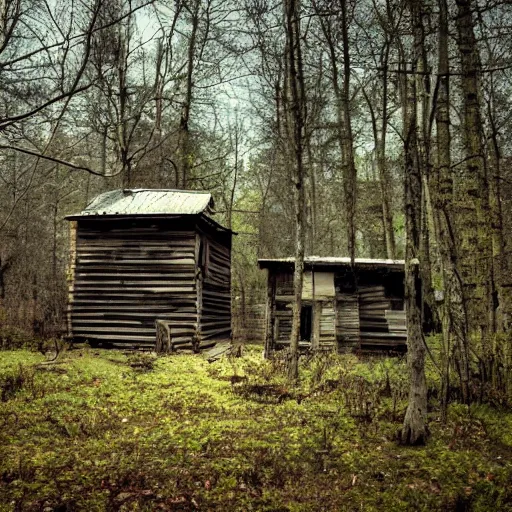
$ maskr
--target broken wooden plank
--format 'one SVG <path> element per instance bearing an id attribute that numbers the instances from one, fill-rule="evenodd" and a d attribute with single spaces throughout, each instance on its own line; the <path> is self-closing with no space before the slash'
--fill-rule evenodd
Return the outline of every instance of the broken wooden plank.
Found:
<path id="1" fill-rule="evenodd" d="M 216 343 L 212 348 L 203 351 L 203 357 L 205 357 L 209 363 L 216 361 L 222 357 L 222 356 L 230 354 L 233 349 L 234 345 L 232 344 L 231 340 L 221 341 Z"/>

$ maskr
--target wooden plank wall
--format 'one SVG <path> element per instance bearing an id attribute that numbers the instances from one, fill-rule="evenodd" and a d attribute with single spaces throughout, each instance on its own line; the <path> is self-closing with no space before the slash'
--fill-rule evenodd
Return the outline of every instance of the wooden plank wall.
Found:
<path id="1" fill-rule="evenodd" d="M 265 309 L 265 334 L 264 357 L 269 358 L 275 345 L 275 340 L 274 333 L 276 318 L 275 320 L 276 299 L 275 301 L 276 293 L 276 275 L 273 273 L 267 270 L 267 295 Z"/>
<path id="2" fill-rule="evenodd" d="M 360 338 L 359 300 L 357 294 L 353 293 L 338 293 L 336 296 L 336 313 L 337 315 L 336 330 L 337 337 L 341 351 L 347 352 L 359 346 Z"/>
<path id="3" fill-rule="evenodd" d="M 303 306 L 320 304 L 313 308 L 313 330 L 310 342 L 301 342 L 300 347 L 305 348 L 314 344 L 314 349 L 330 349 L 336 346 L 336 318 L 334 302 L 332 297 L 323 296 L 311 301 L 314 287 L 312 273 L 305 274 L 305 281 L 303 291 Z M 290 345 L 292 323 L 293 285 L 293 273 L 279 272 L 276 276 L 276 309 L 275 313 L 276 321 L 275 331 L 273 334 L 274 344 L 282 346 Z M 324 281 L 320 290 L 324 293 L 330 293 L 331 287 Z M 332 286 L 332 292 L 334 292 L 334 286 Z"/>
<path id="4" fill-rule="evenodd" d="M 212 236 L 202 233 L 197 235 L 203 243 L 203 250 L 206 250 L 207 260 L 201 278 L 202 297 L 200 301 L 200 332 L 201 346 L 208 345 L 219 339 L 227 339 L 231 337 L 231 250 Z"/>
<path id="5" fill-rule="evenodd" d="M 292 310 L 285 310 L 283 311 L 275 311 L 276 317 L 276 331 L 275 340 L 278 344 L 285 345 L 289 345 L 290 343 L 292 327 Z"/>
<path id="6" fill-rule="evenodd" d="M 392 303 L 383 285 L 376 284 L 372 286 L 361 286 L 359 290 L 359 299 L 361 348 L 366 349 L 382 349 L 399 348 L 406 344 L 405 311 L 397 311 L 395 315 L 391 314 Z M 390 330 L 390 318 L 393 317 L 392 328 Z"/>
<path id="7" fill-rule="evenodd" d="M 275 314 L 274 331 L 272 334 L 273 341 L 275 345 L 289 345 L 290 341 L 292 325 L 292 303 L 294 291 L 293 286 L 293 272 L 280 272 L 275 275 L 275 305 L 274 316 Z"/>
<path id="8" fill-rule="evenodd" d="M 74 339 L 96 342 L 110 342 L 124 345 L 155 346 L 155 319 L 172 320 L 179 339 L 189 339 L 196 334 L 197 318 L 195 274 L 195 247 L 196 235 L 192 224 L 182 220 L 164 219 L 156 220 L 142 219 L 110 220 L 80 219 L 78 223 L 76 243 L 76 264 L 72 295 L 69 306 L 71 333 Z"/>
<path id="9" fill-rule="evenodd" d="M 77 231 L 77 221 L 71 221 L 69 226 L 70 232 L 69 239 L 70 237 L 70 244 L 68 265 L 67 270 L 68 299 L 67 303 L 68 305 L 67 316 L 67 330 L 69 337 L 73 338 L 72 311 L 71 307 L 74 301 L 74 291 L 75 277 L 77 253 L 76 254 Z"/>
<path id="10" fill-rule="evenodd" d="M 373 272 L 367 272 L 363 275 L 365 283 L 358 290 L 340 289 L 336 284 L 336 292 L 330 283 L 336 281 L 330 277 L 335 275 L 337 280 L 344 279 L 343 275 L 324 272 L 317 272 L 312 282 L 311 292 L 315 294 L 313 300 L 303 300 L 303 305 L 312 304 L 314 314 L 312 340 L 314 349 L 325 349 L 338 347 L 340 351 L 349 351 L 357 348 L 370 349 L 404 349 L 406 342 L 405 314 L 403 306 L 403 274 L 398 273 L 390 275 Z M 293 270 L 270 270 L 276 281 L 275 303 L 275 326 L 272 338 L 275 345 L 280 346 L 289 345 L 291 332 L 293 292 Z M 336 297 L 330 297 L 332 293 L 336 293 Z M 305 286 L 308 293 L 310 286 Z"/>
<path id="11" fill-rule="evenodd" d="M 328 302 L 322 302 L 321 307 L 320 329 L 319 346 L 320 349 L 331 349 L 335 348 L 337 344 L 336 333 L 336 315 L 335 306 L 333 300 Z"/>

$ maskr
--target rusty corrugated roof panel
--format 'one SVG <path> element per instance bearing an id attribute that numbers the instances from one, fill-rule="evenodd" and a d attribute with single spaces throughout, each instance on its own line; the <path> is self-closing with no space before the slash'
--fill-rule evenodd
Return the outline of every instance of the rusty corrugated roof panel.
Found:
<path id="1" fill-rule="evenodd" d="M 355 266 L 362 267 L 386 268 L 400 270 L 404 270 L 405 260 L 376 259 L 357 258 L 355 260 Z M 350 265 L 350 257 L 329 257 L 309 256 L 304 258 L 305 265 L 309 267 L 316 266 L 346 266 Z M 260 268 L 267 268 L 282 264 L 294 264 L 296 258 L 292 257 L 287 258 L 267 259 L 259 259 L 258 261 Z"/>
<path id="2" fill-rule="evenodd" d="M 209 192 L 203 192 L 163 189 L 119 189 L 103 193 L 96 197 L 78 216 L 109 215 L 192 215 L 203 213 L 209 213 L 210 209 L 214 206 L 212 197 Z"/>

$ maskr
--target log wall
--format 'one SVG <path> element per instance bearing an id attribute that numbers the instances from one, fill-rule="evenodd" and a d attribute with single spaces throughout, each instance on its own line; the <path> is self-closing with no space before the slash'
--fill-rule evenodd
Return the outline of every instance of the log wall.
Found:
<path id="1" fill-rule="evenodd" d="M 198 299 L 200 314 L 200 338 L 202 348 L 212 344 L 218 339 L 231 339 L 231 245 L 217 239 L 212 235 L 201 232 L 197 235 L 199 240 L 199 251 L 198 258 L 200 267 L 198 289 Z"/>
<path id="2" fill-rule="evenodd" d="M 337 317 L 336 330 L 337 337 L 341 351 L 348 352 L 359 346 L 360 340 L 360 328 L 359 305 L 358 295 L 354 293 L 338 293 L 336 296 L 336 313 Z"/>
<path id="3" fill-rule="evenodd" d="M 196 233 L 192 222 L 182 219 L 167 219 L 154 220 L 148 219 L 79 219 L 76 235 L 76 253 L 74 259 L 74 278 L 70 286 L 69 318 L 70 334 L 75 340 L 142 346 L 155 346 L 155 320 L 162 319 L 174 323 L 176 339 L 190 339 L 196 335 L 197 327 L 196 263 L 195 258 Z"/>

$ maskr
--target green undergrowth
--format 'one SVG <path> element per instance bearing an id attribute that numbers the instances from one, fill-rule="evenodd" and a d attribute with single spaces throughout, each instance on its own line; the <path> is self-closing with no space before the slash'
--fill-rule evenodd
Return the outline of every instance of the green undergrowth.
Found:
<path id="1" fill-rule="evenodd" d="M 424 448 L 400 448 L 394 440 L 406 407 L 407 383 L 404 359 L 325 355 L 302 361 L 300 385 L 291 388 L 279 362 L 261 361 L 261 347 L 248 347 L 242 358 L 225 358 L 211 364 L 198 355 L 180 355 L 157 358 L 149 354 L 128 354 L 120 351 L 83 349 L 64 352 L 54 364 L 45 364 L 42 354 L 21 350 L 0 352 L 0 511 L 144 510 L 303 511 L 473 510 L 477 511 L 512 510 L 512 412 L 481 406 L 451 405 L 447 425 L 441 425 L 434 397 L 430 402 L 430 442 Z"/>

